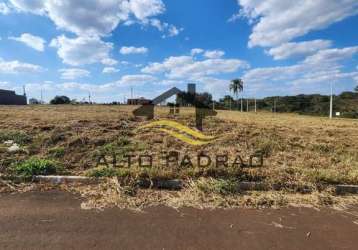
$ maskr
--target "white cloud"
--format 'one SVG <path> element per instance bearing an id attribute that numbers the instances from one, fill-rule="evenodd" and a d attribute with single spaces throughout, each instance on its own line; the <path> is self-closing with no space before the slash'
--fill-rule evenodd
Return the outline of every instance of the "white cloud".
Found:
<path id="1" fill-rule="evenodd" d="M 181 28 L 177 28 L 176 26 L 170 25 L 168 29 L 168 36 L 171 37 L 177 36 L 185 29 Z"/>
<path id="2" fill-rule="evenodd" d="M 77 1 L 69 0 L 9 0 L 18 11 L 30 12 L 34 14 L 44 15 L 48 17 L 55 23 L 58 28 L 75 33 L 80 36 L 87 35 L 96 35 L 103 36 L 111 33 L 121 22 L 128 24 L 138 23 L 144 25 L 151 24 L 152 18 L 165 12 L 165 4 L 160 0 L 75 0 Z M 170 32 L 174 34 L 176 30 L 166 23 L 163 24 L 158 20 L 161 26 L 167 26 L 166 30 L 171 28 Z"/>
<path id="3" fill-rule="evenodd" d="M 39 51 L 43 52 L 44 50 L 46 41 L 42 38 L 28 33 L 24 33 L 19 37 L 9 37 L 9 39 L 24 43 L 26 45 L 38 51 Z"/>
<path id="4" fill-rule="evenodd" d="M 11 12 L 10 9 L 6 3 L 0 2 L 0 14 L 6 15 L 10 13 Z"/>
<path id="5" fill-rule="evenodd" d="M 34 97 L 39 98 L 40 91 L 42 91 L 44 95 L 44 100 L 49 101 L 56 95 L 66 95 L 72 99 L 83 100 L 83 99 L 88 100 L 88 93 L 91 93 L 92 100 L 104 102 L 109 102 L 117 99 L 115 93 L 118 93 L 119 90 L 117 84 L 113 83 L 98 84 L 84 83 L 80 83 L 73 81 L 58 83 L 27 83 L 26 85 L 27 95 L 30 97 Z"/>
<path id="6" fill-rule="evenodd" d="M 224 56 L 225 54 L 225 52 L 220 50 L 208 50 L 210 51 L 206 51 L 204 54 L 204 56 L 211 59 L 220 58 Z"/>
<path id="7" fill-rule="evenodd" d="M 100 84 L 86 83 L 80 83 L 75 81 L 71 81 L 60 83 L 27 83 L 26 86 L 28 96 L 39 98 L 40 89 L 42 90 L 46 101 L 51 100 L 56 95 L 65 95 L 78 100 L 88 100 L 88 93 L 91 93 L 91 99 L 97 102 L 109 103 L 113 101 L 123 101 L 125 97 L 130 97 L 130 90 L 129 86 L 141 86 L 145 84 L 152 84 L 157 80 L 154 76 L 138 75 L 125 75 L 118 80 L 118 81 Z M 135 89 L 135 95 L 139 94 L 151 98 L 161 93 L 165 89 L 146 90 L 143 88 Z M 22 85 L 17 84 L 17 89 L 22 90 Z"/>
<path id="8" fill-rule="evenodd" d="M 0 74 L 9 74 L 28 73 L 35 73 L 40 72 L 44 70 L 41 66 L 27 63 L 16 61 L 18 60 L 10 61 L 4 61 L 1 57 L 0 59 Z"/>
<path id="9" fill-rule="evenodd" d="M 304 63 L 311 64 L 323 65 L 332 64 L 342 60 L 350 58 L 356 54 L 358 53 L 358 46 L 354 46 L 352 47 L 348 47 L 339 49 L 335 48 L 330 49 L 322 50 L 311 56 L 310 56 L 305 59 Z"/>
<path id="10" fill-rule="evenodd" d="M 195 48 L 191 50 L 190 54 L 193 56 L 203 54 L 204 57 L 211 59 L 215 59 L 223 57 L 225 54 L 225 52 L 221 50 L 206 50 L 199 48 Z"/>
<path id="11" fill-rule="evenodd" d="M 333 23 L 340 21 L 348 17 L 358 13 L 358 1 L 354 0 L 300 0 L 296 1 L 278 0 L 268 0 L 264 1 L 252 0 L 237 0 L 242 8 L 239 15 L 247 18 L 250 23 L 255 23 L 253 29 L 249 42 L 250 47 L 258 46 L 271 47 L 290 41 L 295 38 L 302 36 L 314 30 L 318 30 L 326 27 Z"/>
<path id="12" fill-rule="evenodd" d="M 277 47 L 269 49 L 266 54 L 272 55 L 275 60 L 279 60 L 298 57 L 307 56 L 313 54 L 318 51 L 322 49 L 326 49 L 332 46 L 332 42 L 328 40 L 322 40 L 318 39 L 320 40 L 316 40 L 300 42 L 285 43 Z"/>
<path id="13" fill-rule="evenodd" d="M 191 55 L 194 56 L 195 55 L 204 53 L 204 50 L 200 48 L 195 48 L 191 50 Z"/>
<path id="14" fill-rule="evenodd" d="M 14 6 L 21 11 L 30 12 L 36 14 L 40 14 L 48 16 L 56 25 L 58 28 L 75 33 L 79 35 L 104 35 L 110 33 L 119 23 L 121 19 L 125 20 L 129 14 L 121 9 L 121 5 L 126 1 L 122 0 L 108 0 L 104 1 L 96 0 L 78 0 L 74 1 L 70 0 L 63 0 L 59 1 L 51 0 L 11 0 Z"/>
<path id="15" fill-rule="evenodd" d="M 268 91 L 277 92 L 276 94 L 283 90 L 287 93 L 290 88 L 296 90 L 296 95 L 298 90 L 299 91 L 309 88 L 311 92 L 320 90 L 313 88 L 319 84 L 326 85 L 330 82 L 345 79 L 345 81 L 349 81 L 358 76 L 358 72 L 344 72 L 344 62 L 351 60 L 352 57 L 358 54 L 358 46 L 357 46 L 338 49 L 328 49 L 322 50 L 300 62 L 296 64 L 288 66 L 284 66 L 261 68 L 255 68 L 245 72 L 243 78 L 244 82 L 248 84 L 249 88 L 253 88 L 257 87 L 264 88 Z"/>
<path id="16" fill-rule="evenodd" d="M 230 22 L 234 22 L 243 17 L 243 14 L 242 16 L 241 12 L 234 14 L 226 21 Z"/>
<path id="17" fill-rule="evenodd" d="M 60 69 L 59 71 L 61 74 L 61 79 L 69 80 L 73 80 L 79 78 L 88 77 L 90 76 L 90 72 L 86 70 L 77 68 L 68 68 L 66 69 Z"/>
<path id="18" fill-rule="evenodd" d="M 120 70 L 116 68 L 112 67 L 105 67 L 102 72 L 102 73 L 106 74 L 110 74 L 119 72 Z"/>
<path id="19" fill-rule="evenodd" d="M 108 36 L 120 23 L 127 24 L 132 23 L 137 23 L 143 26 L 150 25 L 156 27 L 161 31 L 171 36 L 177 35 L 181 30 L 170 24 L 162 22 L 155 17 L 165 12 L 165 6 L 162 0 L 58 0 L 9 0 L 13 8 L 21 12 L 27 12 L 48 17 L 54 22 L 58 29 L 71 32 L 77 35 L 77 38 L 68 38 L 65 36 L 61 36 L 53 40 L 52 45 L 58 49 L 58 54 L 64 63 L 75 66 L 100 62 L 106 65 L 114 66 L 117 62 L 109 57 L 109 52 L 112 48 L 112 44 L 103 42 L 100 37 Z"/>
<path id="20" fill-rule="evenodd" d="M 44 14 L 45 9 L 44 8 L 45 1 L 41 0 L 10 0 L 10 3 L 12 3 L 12 5 L 20 11 L 29 12 L 36 14 Z"/>
<path id="21" fill-rule="evenodd" d="M 154 83 L 157 79 L 156 77 L 149 75 L 143 74 L 139 74 L 137 75 L 125 75 L 121 77 L 121 79 L 116 83 L 123 85 L 140 85 L 148 83 Z"/>
<path id="22" fill-rule="evenodd" d="M 167 33 L 162 36 L 164 38 L 169 37 L 173 37 L 178 35 L 185 29 L 181 28 L 178 28 L 175 26 L 171 24 L 165 22 L 161 22 L 159 19 L 153 18 L 149 20 L 149 22 L 147 23 L 156 28 L 160 31 L 165 33 Z"/>
<path id="23" fill-rule="evenodd" d="M 110 58 L 109 54 L 113 47 L 113 44 L 104 42 L 98 37 L 87 37 L 67 38 L 66 36 L 62 35 L 51 41 L 50 46 L 58 49 L 57 54 L 62 59 L 64 63 L 75 66 L 83 65 L 87 64 L 100 63 L 108 65 L 113 65 L 117 63 L 116 61 Z"/>
<path id="24" fill-rule="evenodd" d="M 161 63 L 152 63 L 142 69 L 142 72 L 149 74 L 165 73 L 167 77 L 172 78 L 170 79 L 177 78 L 199 77 L 227 73 L 232 73 L 237 71 L 242 68 L 248 68 L 249 66 L 247 62 L 237 59 L 208 59 L 200 61 L 196 61 L 192 56 L 180 56 L 178 57 L 170 57 L 166 59 Z"/>
<path id="25" fill-rule="evenodd" d="M 148 48 L 144 47 L 136 47 L 130 46 L 132 47 L 125 47 L 125 46 L 120 49 L 120 53 L 124 55 L 133 54 L 144 54 L 148 53 Z"/>
<path id="26" fill-rule="evenodd" d="M 4 89 L 5 88 L 9 88 L 10 87 L 10 83 L 6 81 L 0 81 L 0 88 Z"/>
<path id="27" fill-rule="evenodd" d="M 124 1 L 123 4 L 123 9 L 128 11 L 126 12 L 131 13 L 139 20 L 144 21 L 145 21 L 150 17 L 155 16 L 161 14 L 165 11 L 165 7 L 164 3 L 160 0 L 131 0 L 129 1 Z"/>
<path id="28" fill-rule="evenodd" d="M 110 66 L 113 66 L 118 64 L 118 61 L 114 59 L 110 58 L 104 58 L 106 59 L 102 59 L 101 62 L 102 64 Z"/>
<path id="29" fill-rule="evenodd" d="M 86 98 L 89 91 L 91 94 L 96 93 L 107 93 L 107 94 L 114 90 L 116 86 L 114 83 L 100 84 L 100 85 L 84 83 L 72 82 L 64 82 L 66 83 L 57 84 L 55 87 L 59 89 L 67 91 L 71 91 L 75 93 L 81 91 L 86 93 Z"/>

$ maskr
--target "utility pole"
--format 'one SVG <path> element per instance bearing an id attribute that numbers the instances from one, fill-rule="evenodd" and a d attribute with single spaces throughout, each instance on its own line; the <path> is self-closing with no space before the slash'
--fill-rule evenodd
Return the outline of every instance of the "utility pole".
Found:
<path id="1" fill-rule="evenodd" d="M 133 92 L 133 87 L 131 87 L 131 99 L 133 99 L 133 94 L 134 90 Z"/>
<path id="2" fill-rule="evenodd" d="M 246 111 L 249 112 L 249 100 L 247 97 L 246 104 Z"/>
<path id="3" fill-rule="evenodd" d="M 241 112 L 243 112 L 243 98 L 241 96 Z"/>
<path id="4" fill-rule="evenodd" d="M 41 104 L 44 104 L 43 99 L 43 91 L 42 88 L 40 94 L 41 94 L 41 98 L 40 101 L 41 99 Z"/>
<path id="5" fill-rule="evenodd" d="M 256 114 L 257 110 L 257 103 L 256 98 L 255 96 L 254 102 L 255 106 L 255 110 L 254 108 Z"/>
<path id="6" fill-rule="evenodd" d="M 331 81 L 331 87 L 330 102 L 330 109 L 329 118 L 332 119 L 333 117 L 333 84 Z"/>
<path id="7" fill-rule="evenodd" d="M 88 96 L 89 102 L 90 105 L 91 103 L 91 96 L 90 91 Z"/>

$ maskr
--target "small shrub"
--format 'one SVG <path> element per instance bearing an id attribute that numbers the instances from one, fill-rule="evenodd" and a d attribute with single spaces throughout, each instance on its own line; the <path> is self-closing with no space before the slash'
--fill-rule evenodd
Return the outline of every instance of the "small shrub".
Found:
<path id="1" fill-rule="evenodd" d="M 93 169 L 89 170 L 86 174 L 86 176 L 91 177 L 97 177 L 95 178 L 104 177 L 112 177 L 117 176 L 117 170 L 111 167 L 100 167 Z"/>
<path id="2" fill-rule="evenodd" d="M 53 157 L 57 158 L 60 158 L 64 156 L 65 155 L 65 151 L 64 147 L 55 147 L 57 148 L 53 148 L 49 150 L 49 155 L 50 153 Z"/>
<path id="3" fill-rule="evenodd" d="M 66 134 L 64 132 L 57 130 L 56 130 L 52 132 L 49 138 L 46 138 L 47 142 L 47 144 L 53 145 L 57 144 L 57 143 L 65 140 L 66 138 Z"/>
<path id="4" fill-rule="evenodd" d="M 320 143 L 318 144 L 314 144 L 311 146 L 312 150 L 313 150 L 322 154 L 331 153 L 329 152 L 334 152 L 334 146 L 327 144 Z"/>
<path id="5" fill-rule="evenodd" d="M 32 158 L 31 158 L 15 166 L 15 173 L 19 175 L 27 176 L 40 175 L 47 175 L 56 174 L 60 172 L 61 172 L 61 170 L 59 166 L 53 161 L 44 159 Z"/>
<path id="6" fill-rule="evenodd" d="M 357 184 L 358 182 L 358 171 L 353 170 L 339 171 L 335 169 L 315 169 L 311 170 L 305 170 L 303 174 L 306 180 L 314 183 L 325 184 Z"/>
<path id="7" fill-rule="evenodd" d="M 20 145 L 23 145 L 31 142 L 32 140 L 31 136 L 23 132 L 15 131 L 0 131 L 0 142 L 11 140 Z"/>
<path id="8" fill-rule="evenodd" d="M 239 189 L 238 182 L 233 180 L 213 179 L 201 179 L 196 184 L 198 189 L 205 193 L 214 193 L 224 195 L 234 194 L 239 192 Z"/>
<path id="9" fill-rule="evenodd" d="M 127 146 L 132 142 L 126 137 L 122 137 L 118 140 L 117 145 L 120 146 Z"/>
<path id="10" fill-rule="evenodd" d="M 269 156 L 275 151 L 279 150 L 283 150 L 282 139 L 279 138 L 274 136 L 269 137 L 263 136 L 261 136 L 254 139 L 254 146 L 256 151 L 258 151 L 262 152 L 265 156 Z"/>

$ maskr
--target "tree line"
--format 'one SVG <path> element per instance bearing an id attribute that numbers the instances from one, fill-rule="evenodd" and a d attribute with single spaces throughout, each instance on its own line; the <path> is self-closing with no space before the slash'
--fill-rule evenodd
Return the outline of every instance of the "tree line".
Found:
<path id="1" fill-rule="evenodd" d="M 195 99 L 206 106 L 212 107 L 216 109 L 231 110 L 238 110 L 242 112 L 252 111 L 256 110 L 274 112 L 296 113 L 309 115 L 328 116 L 330 105 L 330 96 L 326 95 L 316 94 L 305 95 L 303 94 L 292 96 L 273 96 L 255 100 L 253 99 L 245 99 L 241 96 L 239 99 L 239 94 L 243 92 L 244 88 L 244 80 L 237 78 L 239 79 L 233 79 L 229 85 L 229 90 L 233 93 L 234 97 L 227 95 L 217 101 L 215 101 L 210 93 L 206 92 L 196 94 Z M 333 110 L 335 115 L 348 118 L 358 118 L 358 86 L 352 91 L 341 92 L 343 93 L 333 96 L 334 102 Z M 66 96 L 55 96 L 50 102 L 50 104 L 80 104 L 76 100 L 72 100 Z M 176 102 L 183 106 L 193 103 L 193 97 L 184 92 L 178 95 Z M 30 104 L 43 104 L 34 98 L 30 99 Z M 81 102 L 81 104 L 90 104 L 87 102 Z M 115 102 L 112 104 L 120 104 Z"/>

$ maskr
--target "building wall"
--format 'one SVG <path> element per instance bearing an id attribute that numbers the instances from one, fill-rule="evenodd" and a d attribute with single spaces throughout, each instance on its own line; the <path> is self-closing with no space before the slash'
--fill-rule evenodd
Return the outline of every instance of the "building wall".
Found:
<path id="1" fill-rule="evenodd" d="M 25 105 L 27 104 L 27 100 L 26 96 L 18 95 L 16 95 L 14 91 L 0 90 L 0 105 Z"/>
<path id="2" fill-rule="evenodd" d="M 127 105 L 143 105 L 150 104 L 151 102 L 151 100 L 143 99 L 128 99 L 127 101 Z"/>

